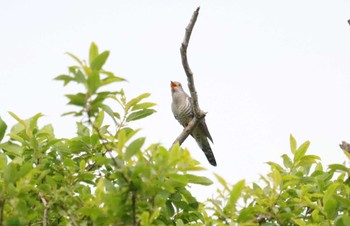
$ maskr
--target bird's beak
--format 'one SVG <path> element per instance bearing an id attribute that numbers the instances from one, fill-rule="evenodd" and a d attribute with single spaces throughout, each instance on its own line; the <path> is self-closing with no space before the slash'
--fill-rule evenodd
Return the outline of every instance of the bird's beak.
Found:
<path id="1" fill-rule="evenodd" d="M 175 82 L 171 81 L 171 88 L 174 89 L 178 86 L 177 85 Z"/>

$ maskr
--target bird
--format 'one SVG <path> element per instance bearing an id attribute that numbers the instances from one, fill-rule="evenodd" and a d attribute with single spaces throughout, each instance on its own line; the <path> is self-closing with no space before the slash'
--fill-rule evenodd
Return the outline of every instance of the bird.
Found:
<path id="1" fill-rule="evenodd" d="M 171 108 L 174 116 L 177 121 L 185 128 L 192 119 L 193 119 L 194 115 L 193 102 L 191 97 L 184 91 L 182 86 L 180 82 L 171 81 L 171 87 L 172 101 Z M 209 143 L 208 138 L 213 144 L 213 140 L 210 134 L 204 118 L 202 118 L 194 128 L 191 133 L 191 135 L 195 140 L 198 145 L 204 153 L 207 159 L 212 166 L 217 166 L 215 158 Z"/>

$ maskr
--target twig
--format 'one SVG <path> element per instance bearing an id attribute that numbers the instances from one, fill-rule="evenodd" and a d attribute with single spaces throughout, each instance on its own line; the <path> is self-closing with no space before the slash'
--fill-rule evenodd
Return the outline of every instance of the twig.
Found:
<path id="1" fill-rule="evenodd" d="M 188 83 L 188 87 L 190 91 L 191 99 L 192 97 L 194 117 L 188 124 L 184 129 L 180 135 L 175 139 L 171 148 L 178 142 L 181 145 L 185 140 L 191 133 L 193 129 L 198 123 L 199 121 L 205 117 L 206 113 L 200 110 L 198 102 L 198 98 L 194 83 L 193 74 L 193 73 L 189 65 L 187 57 L 187 50 L 194 25 L 195 25 L 199 13 L 200 7 L 198 7 L 194 12 L 188 25 L 186 28 L 184 39 L 181 45 L 180 50 L 182 60 L 182 64 L 186 74 Z"/>
<path id="2" fill-rule="evenodd" d="M 39 194 L 39 196 L 43 204 L 44 208 L 43 214 L 43 218 L 42 225 L 45 226 L 47 225 L 47 215 L 48 209 L 47 202 L 45 198 L 42 194 Z"/>
<path id="3" fill-rule="evenodd" d="M 127 177 L 122 171 L 121 169 L 125 168 L 123 166 L 123 165 L 118 163 L 118 162 L 113 156 L 110 150 L 105 142 L 101 142 L 102 145 L 105 149 L 105 153 L 103 154 L 108 153 L 110 157 L 110 158 L 114 164 L 117 168 L 119 170 L 122 177 L 128 184 L 130 184 L 130 180 Z M 94 125 L 90 117 L 89 118 L 88 122 L 92 125 L 92 127 L 96 132 L 100 140 L 104 141 L 105 140 L 100 132 L 99 128 Z M 86 168 L 88 169 L 86 170 L 91 170 L 95 165 L 96 162 Z"/>

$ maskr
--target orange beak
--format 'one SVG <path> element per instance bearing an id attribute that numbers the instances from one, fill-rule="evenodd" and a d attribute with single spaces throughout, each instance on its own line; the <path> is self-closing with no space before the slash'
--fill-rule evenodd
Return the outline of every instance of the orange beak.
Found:
<path id="1" fill-rule="evenodd" d="M 171 81 L 171 88 L 173 89 L 177 87 L 177 84 L 175 82 Z"/>

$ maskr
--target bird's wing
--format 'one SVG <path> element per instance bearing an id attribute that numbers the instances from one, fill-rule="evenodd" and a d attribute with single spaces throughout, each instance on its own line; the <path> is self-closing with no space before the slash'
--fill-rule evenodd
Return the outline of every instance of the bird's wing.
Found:
<path id="1" fill-rule="evenodd" d="M 198 124 L 198 126 L 210 140 L 213 144 L 213 140 L 207 126 L 204 117 Z M 189 100 L 191 104 L 192 111 L 193 113 L 193 103 L 192 98 L 188 96 Z"/>
<path id="2" fill-rule="evenodd" d="M 207 126 L 204 118 L 198 123 L 198 127 L 203 131 L 206 136 L 206 138 L 207 136 L 212 143 L 213 143 L 213 140 Z"/>

